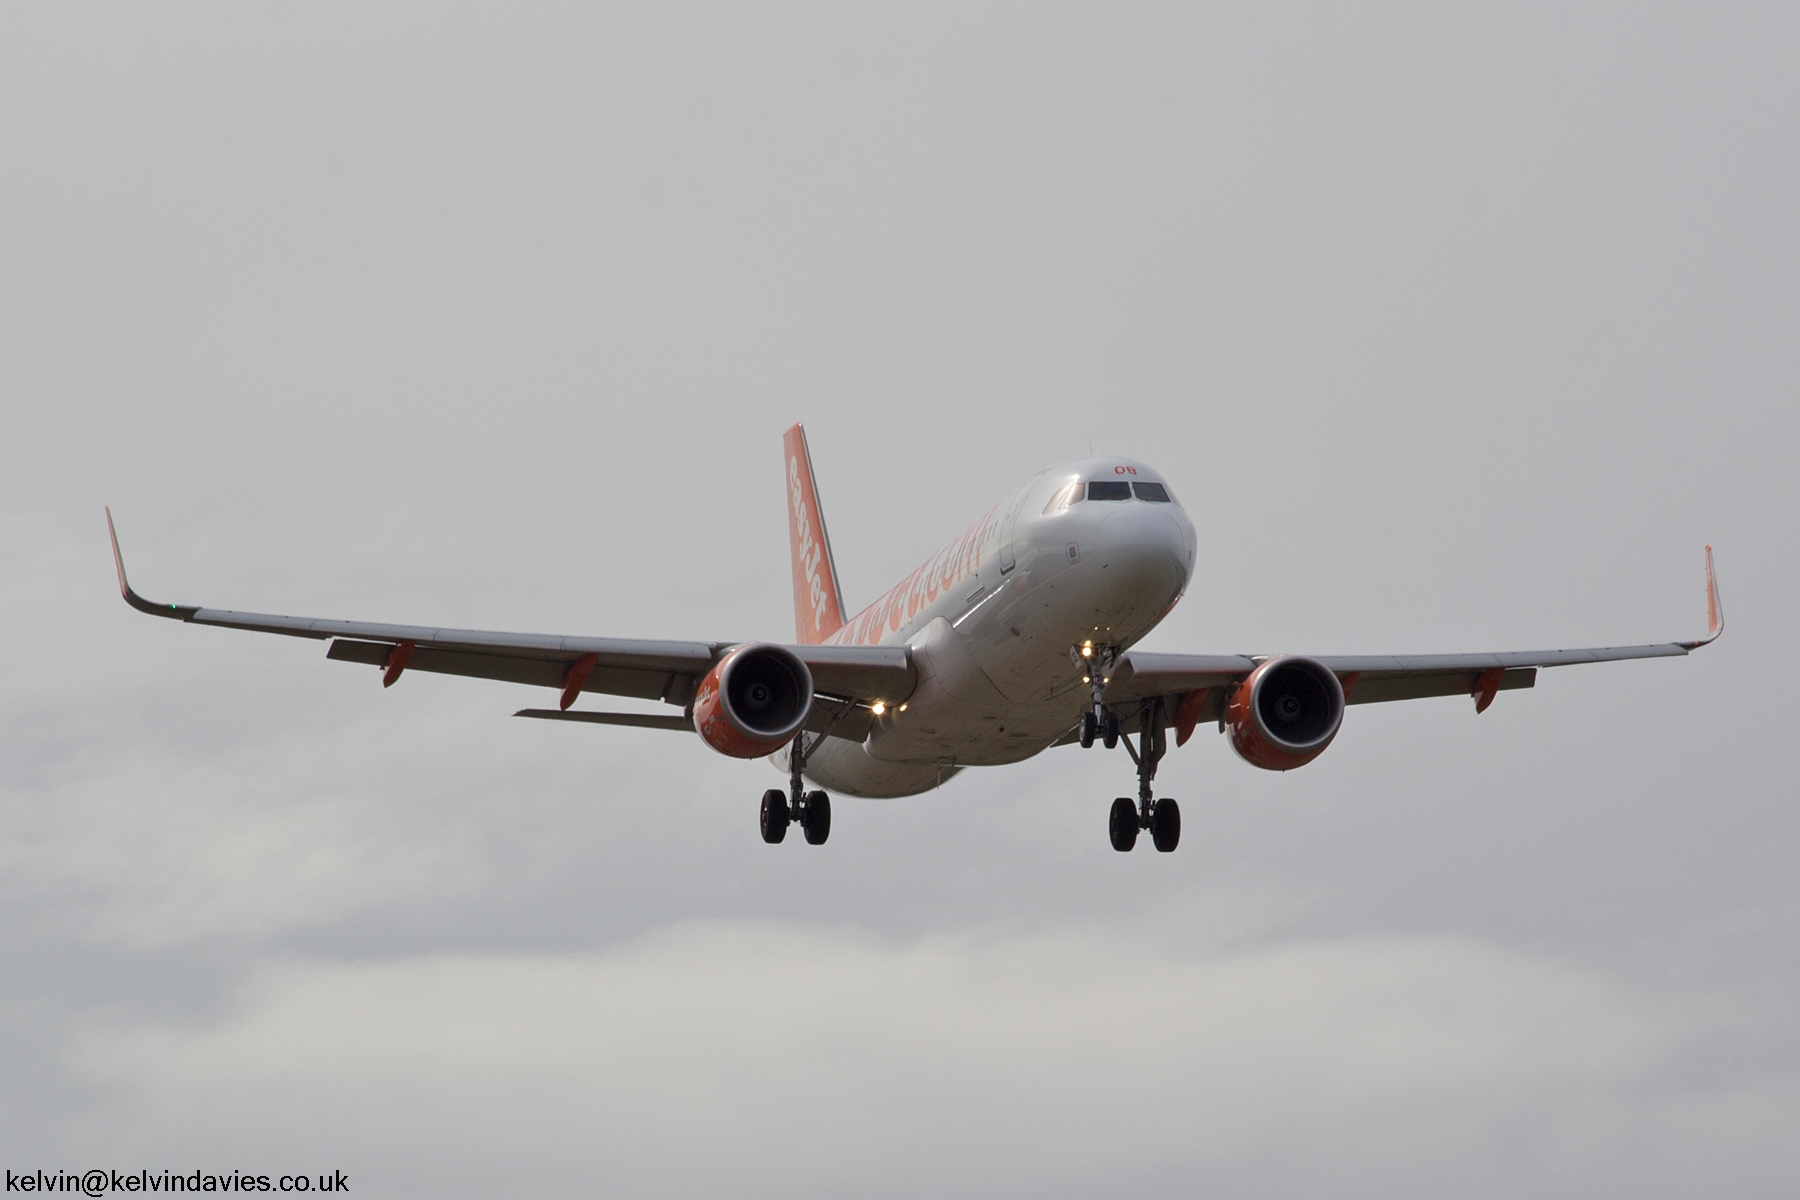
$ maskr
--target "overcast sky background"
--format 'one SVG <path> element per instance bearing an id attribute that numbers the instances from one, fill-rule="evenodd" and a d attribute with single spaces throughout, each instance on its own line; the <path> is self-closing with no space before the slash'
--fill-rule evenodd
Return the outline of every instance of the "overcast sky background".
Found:
<path id="1" fill-rule="evenodd" d="M 1800 1173 L 1800 826 L 1793 770 L 1800 362 L 1800 10 L 1791 5 L 1198 6 L 453 6 L 10 5 L 0 12 L 0 1153 L 9 1169 L 347 1170 L 358 1196 L 486 1195 L 537 1183 L 587 1194 L 782 1195 L 1791 1196 Z M 779 433 L 804 420 L 849 602 L 867 603 L 1032 471 L 1095 450 L 1147 459 L 1168 476 L 1200 530 L 1200 572 L 1147 649 L 1202 652 L 1498 650 L 1670 640 L 1702 633 L 1701 545 L 1715 545 L 1729 631 L 1695 658 L 1549 671 L 1478 718 L 1462 698 L 1353 709 L 1329 754 L 1288 776 L 1253 770 L 1207 729 L 1166 761 L 1159 784 L 1185 807 L 1178 854 L 1110 851 L 1105 808 L 1133 785 L 1124 754 L 1064 749 L 903 802 L 839 801 L 828 846 L 760 843 L 755 803 L 778 776 L 674 734 L 513 721 L 529 690 L 326 663 L 321 644 L 150 621 L 118 601 L 100 508 L 112 504 L 135 585 L 154 599 L 253 610 L 574 634 L 719 639 L 792 637 Z"/>

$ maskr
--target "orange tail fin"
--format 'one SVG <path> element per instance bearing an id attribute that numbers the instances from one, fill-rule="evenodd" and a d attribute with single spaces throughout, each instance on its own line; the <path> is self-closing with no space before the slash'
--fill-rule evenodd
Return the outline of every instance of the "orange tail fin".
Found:
<path id="1" fill-rule="evenodd" d="M 802 644 L 820 644 L 843 625 L 846 619 L 836 569 L 822 515 L 803 427 L 797 423 L 784 434 L 785 477 L 788 505 L 797 640 Z"/>

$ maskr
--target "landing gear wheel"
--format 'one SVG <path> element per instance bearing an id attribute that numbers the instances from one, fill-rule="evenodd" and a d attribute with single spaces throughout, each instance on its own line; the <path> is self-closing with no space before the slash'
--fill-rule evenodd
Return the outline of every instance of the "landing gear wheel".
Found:
<path id="1" fill-rule="evenodd" d="M 1090 711 L 1082 714 L 1079 737 L 1079 743 L 1082 748 L 1091 748 L 1099 730 L 1099 723 L 1094 714 Z"/>
<path id="2" fill-rule="evenodd" d="M 1130 799 L 1121 796 L 1113 802 L 1109 816 L 1109 834 L 1112 847 L 1118 852 L 1129 852 L 1135 847 L 1139 829 L 1137 807 Z"/>
<path id="3" fill-rule="evenodd" d="M 1102 739 L 1104 747 L 1109 750 L 1117 747 L 1120 735 L 1119 719 L 1116 713 L 1108 711 L 1102 723 Z"/>
<path id="4" fill-rule="evenodd" d="M 806 794 L 799 819 L 807 842 L 813 845 L 823 845 L 829 836 L 831 820 L 831 808 L 828 795 L 822 791 L 814 791 Z"/>
<path id="5" fill-rule="evenodd" d="M 774 844 L 784 840 L 789 822 L 789 807 L 786 794 L 779 790 L 772 789 L 764 792 L 761 804 L 760 817 L 760 827 L 763 840 L 767 843 Z"/>
<path id="6" fill-rule="evenodd" d="M 1165 798 L 1155 801 L 1151 809 L 1150 828 L 1156 851 L 1167 853 L 1175 850 L 1179 842 L 1181 829 L 1181 819 L 1179 807 L 1174 799 Z"/>

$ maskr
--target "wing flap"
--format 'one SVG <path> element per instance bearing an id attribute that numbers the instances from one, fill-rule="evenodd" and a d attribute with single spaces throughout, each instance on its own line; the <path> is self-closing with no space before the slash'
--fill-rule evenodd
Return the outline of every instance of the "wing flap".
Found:
<path id="1" fill-rule="evenodd" d="M 1346 704 L 1353 705 L 1445 696 L 1468 696 L 1474 693 L 1481 675 L 1479 671 L 1395 673 L 1382 676 L 1365 675 L 1346 688 Z M 1497 686 L 1496 691 L 1527 689 L 1535 686 L 1536 668 L 1505 669 Z"/>
<path id="2" fill-rule="evenodd" d="M 1481 671 L 1457 671 L 1449 672 L 1393 672 L 1346 681 L 1346 704 L 1351 705 L 1388 702 L 1422 698 L 1472 695 L 1477 689 Z M 1115 701 L 1110 687 L 1107 694 L 1107 705 L 1119 712 L 1121 733 L 1136 734 L 1143 730 L 1148 712 L 1157 712 L 1161 728 L 1175 728 L 1179 700 L 1196 689 L 1176 690 L 1133 697 L 1130 701 Z M 1219 720 L 1236 679 L 1228 679 L 1223 685 L 1213 684 L 1195 714 L 1195 725 L 1208 724 Z M 1505 669 L 1495 691 L 1528 689 L 1535 686 L 1536 668 Z M 1070 744 L 1078 739 L 1078 728 L 1053 744 Z M 1160 707 L 1143 702 L 1159 696 L 1165 701 Z"/>
<path id="3" fill-rule="evenodd" d="M 873 715 L 867 706 L 849 698 L 815 694 L 813 706 L 804 727 L 807 732 L 847 739 L 860 743 L 866 739 L 873 722 Z"/>
<path id="4" fill-rule="evenodd" d="M 678 731 L 696 732 L 689 716 L 636 713 L 618 713 L 576 709 L 525 709 L 514 712 L 515 716 L 541 719 Z M 866 737 L 872 718 L 867 708 L 853 701 L 820 695 L 816 697 L 812 712 L 805 726 L 807 732 L 845 738 L 859 742 Z"/>
<path id="5" fill-rule="evenodd" d="M 1442 696 L 1475 695 L 1485 672 L 1502 671 L 1495 691 L 1534 688 L 1538 669 L 1580 664 L 1684 656 L 1702 643 L 1667 643 L 1635 646 L 1476 654 L 1318 656 L 1317 660 L 1345 682 L 1347 704 L 1353 705 Z M 1209 692 L 1199 707 L 1198 722 L 1217 720 L 1231 689 L 1269 656 L 1214 656 L 1159 654 L 1131 651 L 1119 658 L 1104 693 L 1104 705 L 1120 714 L 1123 732 L 1139 732 L 1146 702 L 1161 698 L 1165 724 L 1173 724 L 1172 713 L 1181 700 L 1197 692 Z"/>
<path id="6" fill-rule="evenodd" d="M 585 653 L 594 653 L 598 661 L 582 683 L 580 691 L 687 704 L 698 680 L 715 660 L 711 648 L 695 644 L 704 654 L 680 655 L 681 643 L 646 643 L 652 651 L 638 654 L 622 648 L 634 645 L 614 639 L 536 638 L 477 643 L 473 631 L 435 630 L 419 627 L 358 625 L 359 630 L 375 628 L 390 634 L 419 634 L 387 641 L 337 637 L 329 644 L 328 659 L 382 667 L 401 640 L 415 642 L 404 668 L 544 687 L 562 688 L 569 670 Z M 821 703 L 885 700 L 891 704 L 906 700 L 917 678 L 906 647 L 803 647 L 792 647 L 813 674 Z M 834 736 L 849 736 L 848 730 L 859 727 L 866 736 L 869 719 L 865 708 L 860 719 L 840 714 L 831 721 Z"/>
<path id="7" fill-rule="evenodd" d="M 674 671 L 705 671 L 723 647 L 707 643 L 544 635 L 287 616 L 197 608 L 188 619 L 189 623 L 316 639 L 343 638 L 392 644 L 411 640 L 416 646 L 541 658 L 568 662 L 592 652 L 600 665 L 626 666 Z"/>
<path id="8" fill-rule="evenodd" d="M 514 716 L 542 719 L 677 731 L 695 732 L 693 725 L 685 717 L 651 714 L 599 712 L 585 710 L 565 711 L 553 709 L 526 709 L 515 712 Z"/>
<path id="9" fill-rule="evenodd" d="M 807 664 L 818 692 L 871 702 L 881 700 L 891 704 L 904 702 L 916 687 L 917 677 L 907 646 L 853 646 L 801 645 L 786 647 Z"/>
<path id="10" fill-rule="evenodd" d="M 446 674 L 534 686 L 561 688 L 578 655 L 551 657 L 417 644 L 406 662 L 406 670 Z M 653 664 L 646 668 L 598 665 L 588 674 L 581 691 L 685 704 L 691 691 L 692 672 L 663 671 Z M 338 638 L 331 642 L 326 655 L 332 660 L 384 666 L 396 643 L 362 641 Z"/>
<path id="11" fill-rule="evenodd" d="M 1130 651 L 1117 661 L 1107 683 L 1104 701 L 1110 706 L 1153 697 L 1186 693 L 1234 684 L 1250 673 L 1261 659 L 1238 655 L 1183 655 Z"/>
<path id="12" fill-rule="evenodd" d="M 1320 656 L 1316 659 L 1339 676 L 1358 672 L 1366 678 L 1387 674 L 1478 672 L 1496 668 L 1506 670 L 1530 667 L 1547 667 L 1687 655 L 1688 647 L 1677 643 L 1650 645 L 1516 652 L 1464 654 Z"/>

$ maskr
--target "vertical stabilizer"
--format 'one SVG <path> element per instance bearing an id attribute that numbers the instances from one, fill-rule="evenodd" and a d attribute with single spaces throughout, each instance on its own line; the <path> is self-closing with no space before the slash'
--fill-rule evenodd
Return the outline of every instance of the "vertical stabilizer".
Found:
<path id="1" fill-rule="evenodd" d="M 785 481 L 787 490 L 797 640 L 802 644 L 819 644 L 846 623 L 836 569 L 822 515 L 803 427 L 797 423 L 784 434 Z"/>

